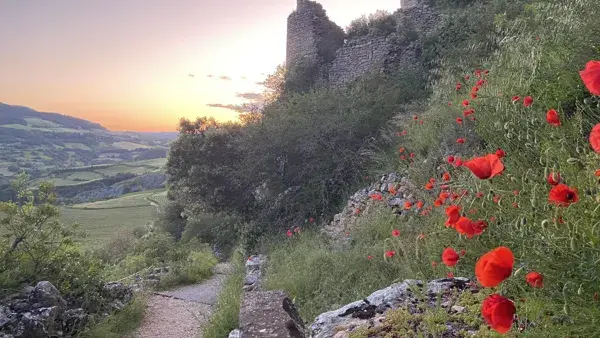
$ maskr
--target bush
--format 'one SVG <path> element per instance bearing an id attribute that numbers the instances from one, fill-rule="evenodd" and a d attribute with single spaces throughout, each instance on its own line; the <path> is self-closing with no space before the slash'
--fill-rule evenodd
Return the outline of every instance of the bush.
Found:
<path id="1" fill-rule="evenodd" d="M 49 183 L 42 183 L 36 192 L 27 189 L 28 179 L 27 174 L 20 174 L 12 184 L 18 198 L 11 202 L 0 202 L 0 224 L 3 236 L 0 242 L 0 288 L 5 296 L 21 289 L 23 284 L 31 285 L 43 280 L 47 280 L 57 287 L 61 294 L 75 305 L 83 307 L 88 311 L 93 312 L 103 307 L 102 289 L 103 283 L 101 276 L 103 266 L 100 261 L 80 248 L 73 240 L 76 228 L 63 226 L 58 219 L 59 211 L 53 204 L 57 198 L 53 192 L 53 186 Z"/>
<path id="2" fill-rule="evenodd" d="M 379 10 L 367 16 L 365 15 L 353 20 L 346 29 L 346 37 L 350 39 L 355 37 L 369 35 L 387 35 L 396 31 L 396 20 L 394 16 L 388 12 L 383 10 Z"/>
<path id="3" fill-rule="evenodd" d="M 181 239 L 182 234 L 185 228 L 184 208 L 181 204 L 177 203 L 169 202 L 163 207 L 156 220 L 155 224 L 159 230 L 163 231 L 169 234 L 177 240 Z"/>

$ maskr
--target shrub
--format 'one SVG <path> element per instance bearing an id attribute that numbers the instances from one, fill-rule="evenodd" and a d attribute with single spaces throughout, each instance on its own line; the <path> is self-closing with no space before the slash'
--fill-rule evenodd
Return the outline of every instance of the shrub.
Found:
<path id="1" fill-rule="evenodd" d="M 396 18 L 390 13 L 383 10 L 379 10 L 367 16 L 365 15 L 353 20 L 346 29 L 346 37 L 351 38 L 368 35 L 382 35 L 384 36 L 396 31 Z"/>
<path id="2" fill-rule="evenodd" d="M 139 326 L 144 316 L 145 310 L 147 306 L 147 295 L 138 294 L 131 302 L 127 304 L 123 310 L 114 313 L 103 321 L 82 334 L 82 338 L 121 338 L 135 331 Z"/>

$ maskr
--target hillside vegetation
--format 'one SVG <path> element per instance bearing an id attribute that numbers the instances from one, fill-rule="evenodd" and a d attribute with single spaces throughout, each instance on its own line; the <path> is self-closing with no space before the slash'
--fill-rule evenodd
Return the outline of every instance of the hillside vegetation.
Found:
<path id="1" fill-rule="evenodd" d="M 431 36 L 418 36 L 422 49 L 422 64 L 380 77 L 362 79 L 343 91 L 317 87 L 302 95 L 283 91 L 278 100 L 245 125 L 218 125 L 208 119 L 182 123 L 181 134 L 171 150 L 167 166 L 172 192 L 169 196 L 181 203 L 189 214 L 205 210 L 231 213 L 244 222 L 233 230 L 249 250 L 266 250 L 270 257 L 267 286 L 287 290 L 296 301 L 304 318 L 310 321 L 318 314 L 364 297 L 371 292 L 404 278 L 430 279 L 448 276 L 468 276 L 482 289 L 472 306 L 478 313 L 468 320 L 481 336 L 494 336 L 508 332 L 511 336 L 594 337 L 599 335 L 600 229 L 598 225 L 598 138 L 600 79 L 600 29 L 598 22 L 600 2 L 572 0 L 544 1 L 504 0 L 475 1 L 435 0 L 429 2 L 445 15 L 438 28 Z M 349 234 L 351 246 L 337 249 L 317 231 L 318 225 L 331 220 L 353 190 L 367 183 L 374 174 L 397 171 L 417 186 L 400 217 L 383 205 L 364 215 Z M 424 327 L 415 336 L 431 334 L 433 327 Z"/>

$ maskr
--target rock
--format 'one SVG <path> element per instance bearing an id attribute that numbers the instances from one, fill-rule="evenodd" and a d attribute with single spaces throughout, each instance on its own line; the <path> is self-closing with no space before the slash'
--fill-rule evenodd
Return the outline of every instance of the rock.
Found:
<path id="1" fill-rule="evenodd" d="M 62 308 L 66 308 L 67 304 L 58 291 L 50 282 L 46 281 L 40 281 L 35 287 L 29 294 L 29 302 L 32 308 L 51 307 L 57 306 Z"/>
<path id="2" fill-rule="evenodd" d="M 465 278 L 447 278 L 431 281 L 425 285 L 422 281 L 416 280 L 406 280 L 401 283 L 395 283 L 386 288 L 374 292 L 366 298 L 346 305 L 338 309 L 320 314 L 310 326 L 310 337 L 315 338 L 326 338 L 333 337 L 340 329 L 352 329 L 356 327 L 366 325 L 370 326 L 374 325 L 374 318 L 379 313 L 384 313 L 390 309 L 395 309 L 402 306 L 407 307 L 412 314 L 416 310 L 416 303 L 425 302 L 429 307 L 434 307 L 438 300 L 438 295 L 442 295 L 442 301 L 447 301 L 444 298 L 450 289 L 457 289 L 460 291 L 467 289 L 469 280 Z M 418 289 L 425 291 L 426 299 L 419 299 L 412 290 Z"/>
<path id="3" fill-rule="evenodd" d="M 254 284 L 258 282 L 258 276 L 254 275 L 247 275 L 245 279 L 245 285 L 250 285 Z"/>
<path id="4" fill-rule="evenodd" d="M 244 293 L 242 299 L 239 318 L 240 328 L 243 334 L 243 338 L 302 338 L 306 337 L 304 325 L 295 307 L 283 291 L 255 291 Z"/>
<path id="5" fill-rule="evenodd" d="M 455 305 L 451 307 L 451 310 L 455 311 L 457 313 L 463 313 L 465 311 L 465 307 L 456 305 Z"/>
<path id="6" fill-rule="evenodd" d="M 12 317 L 13 317 L 13 314 L 8 307 L 0 305 L 0 330 L 8 323 L 10 322 Z"/>
<path id="7" fill-rule="evenodd" d="M 228 336 L 228 338 L 241 338 L 241 333 L 239 329 L 234 329 L 236 330 L 231 331 Z"/>
<path id="8" fill-rule="evenodd" d="M 58 306 L 54 306 L 52 307 L 35 309 L 31 312 L 27 312 L 22 315 L 14 335 L 17 338 L 44 338 L 57 336 L 59 330 L 61 329 L 56 322 L 56 320 L 63 310 Z"/>
<path id="9" fill-rule="evenodd" d="M 341 332 L 337 332 L 333 337 L 334 338 L 349 338 L 350 336 L 348 332 L 346 331 L 339 331 Z"/>
<path id="10" fill-rule="evenodd" d="M 88 316 L 85 311 L 81 308 L 74 309 L 70 309 L 66 311 L 66 312 L 62 314 L 63 328 L 64 332 L 69 334 L 77 331 L 84 327 L 88 320 Z"/>
<path id="11" fill-rule="evenodd" d="M 122 283 L 116 282 L 112 282 L 104 285 L 103 289 L 107 297 L 108 298 L 114 300 L 118 300 L 125 304 L 127 304 L 133 297 L 133 292 L 132 288 L 127 286 Z"/>

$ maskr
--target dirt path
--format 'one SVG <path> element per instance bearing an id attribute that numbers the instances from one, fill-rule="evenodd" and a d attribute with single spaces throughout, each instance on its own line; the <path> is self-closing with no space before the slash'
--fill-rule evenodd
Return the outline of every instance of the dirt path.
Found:
<path id="1" fill-rule="evenodd" d="M 150 297 L 144 318 L 137 332 L 131 338 L 201 338 L 200 327 L 206 323 L 211 315 L 219 293 L 227 276 L 232 270 L 232 266 L 228 263 L 221 263 L 214 267 L 215 274 L 209 279 L 200 284 L 191 285 L 168 291 L 157 293 Z"/>

